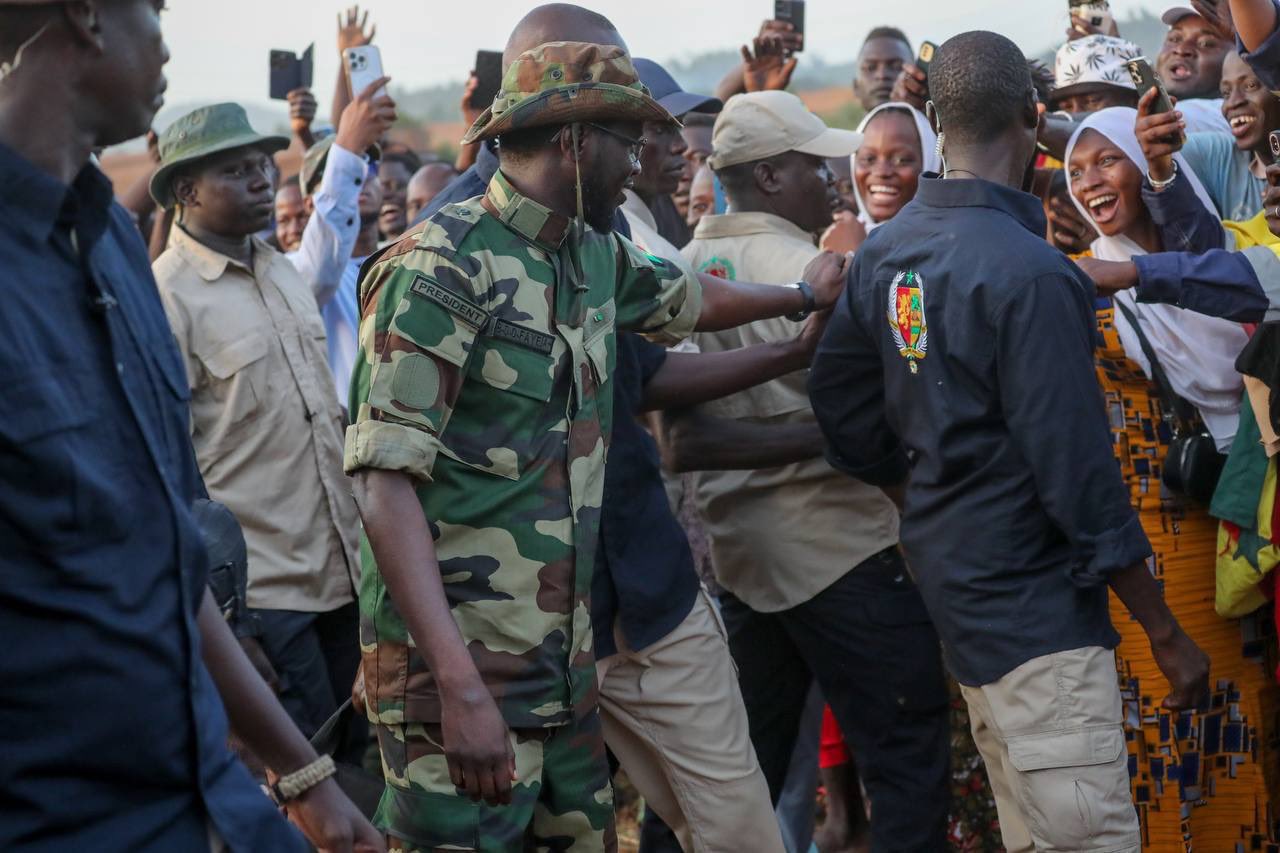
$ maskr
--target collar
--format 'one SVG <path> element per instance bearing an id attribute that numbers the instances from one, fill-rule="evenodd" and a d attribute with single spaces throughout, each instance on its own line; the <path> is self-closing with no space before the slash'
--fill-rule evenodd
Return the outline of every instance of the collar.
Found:
<path id="1" fill-rule="evenodd" d="M 632 189 L 625 189 L 624 194 L 625 201 L 621 209 L 656 233 L 658 229 L 655 216 L 640 196 Z"/>
<path id="2" fill-rule="evenodd" d="M 509 228 L 533 244 L 552 252 L 557 252 L 567 236 L 571 220 L 519 193 L 499 169 L 490 182 L 484 199 L 489 212 Z"/>
<path id="3" fill-rule="evenodd" d="M 230 266 L 254 276 L 254 272 L 239 261 L 222 254 L 198 241 L 179 225 L 175 224 L 170 233 L 169 246 L 181 255 L 197 274 L 206 281 L 212 283 L 223 277 Z M 254 265 L 260 268 L 274 250 L 260 239 L 252 237 Z"/>
<path id="4" fill-rule="evenodd" d="M 800 228 L 787 219 L 768 212 L 740 212 L 703 216 L 694 232 L 694 239 L 706 239 L 747 236 L 757 234 L 774 234 L 802 241 L 810 245 L 814 244 L 814 236 Z"/>
<path id="5" fill-rule="evenodd" d="M 5 187 L 0 207 L 10 209 L 5 221 L 37 241 L 46 241 L 58 225 L 96 236 L 105 230 L 114 196 L 110 180 L 91 162 L 86 163 L 69 187 L 28 161 L 12 149 L 0 143 L 0 186 Z"/>
<path id="6" fill-rule="evenodd" d="M 1249 170 L 1253 177 L 1266 181 L 1266 175 L 1267 163 L 1255 152 L 1250 155 Z"/>
<path id="7" fill-rule="evenodd" d="M 1000 211 L 1008 215 L 1029 231 L 1043 237 L 1046 231 L 1047 223 L 1041 200 L 1037 197 L 1003 185 L 980 179 L 967 179 L 945 180 L 935 173 L 925 173 L 921 177 L 914 200 L 928 207 L 946 208 L 982 207 Z"/>

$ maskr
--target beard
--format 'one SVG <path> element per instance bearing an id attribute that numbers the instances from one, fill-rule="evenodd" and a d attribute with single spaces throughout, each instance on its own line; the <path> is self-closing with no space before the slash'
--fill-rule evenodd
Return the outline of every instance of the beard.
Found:
<path id="1" fill-rule="evenodd" d="M 613 230 L 613 223 L 622 191 L 622 187 L 618 180 L 606 180 L 600 176 L 610 174 L 616 174 L 617 163 L 610 163 L 606 166 L 599 149 L 597 149 L 597 156 L 591 164 L 583 163 L 581 172 L 583 216 L 586 224 L 601 234 L 610 234 Z"/>
<path id="2" fill-rule="evenodd" d="M 592 179 L 584 175 L 582 188 L 583 206 L 583 216 L 586 224 L 599 233 L 608 234 L 613 230 L 613 220 L 618 204 L 618 193 L 598 179 Z"/>

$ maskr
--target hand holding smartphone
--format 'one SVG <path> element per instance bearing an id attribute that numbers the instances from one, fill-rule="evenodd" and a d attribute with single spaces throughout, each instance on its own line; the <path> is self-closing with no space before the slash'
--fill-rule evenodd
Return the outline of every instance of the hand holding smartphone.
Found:
<path id="1" fill-rule="evenodd" d="M 1154 88 L 1158 93 L 1157 99 L 1151 109 L 1151 115 L 1172 112 L 1174 105 L 1158 75 L 1155 73 L 1146 57 L 1138 57 L 1127 62 L 1126 66 L 1137 89 L 1140 97 Z"/>
<path id="2" fill-rule="evenodd" d="M 1072 30 L 1082 34 L 1088 34 L 1097 33 L 1111 35 L 1115 34 L 1115 24 L 1113 16 L 1106 0 L 1069 0 L 1069 12 L 1071 16 Z"/>

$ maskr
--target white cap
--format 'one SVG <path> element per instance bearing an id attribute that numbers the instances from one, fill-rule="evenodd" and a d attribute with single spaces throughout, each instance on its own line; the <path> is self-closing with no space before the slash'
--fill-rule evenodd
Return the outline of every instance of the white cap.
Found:
<path id="1" fill-rule="evenodd" d="M 714 170 L 768 158 L 790 151 L 795 151 L 824 158 L 851 156 L 864 140 L 862 134 L 851 131 L 828 128 L 822 119 L 810 112 L 799 98 L 787 92 L 771 90 L 737 95 L 729 99 L 715 122 L 712 141 L 713 153 L 708 161 Z"/>
<path id="2" fill-rule="evenodd" d="M 1137 45 L 1119 38 L 1102 35 L 1093 35 L 1083 38 L 1069 41 L 1057 52 L 1055 64 L 1055 83 L 1051 97 L 1052 101 L 1102 85 L 1106 85 L 1137 90 L 1127 67 L 1126 62 L 1142 57 L 1142 51 Z"/>

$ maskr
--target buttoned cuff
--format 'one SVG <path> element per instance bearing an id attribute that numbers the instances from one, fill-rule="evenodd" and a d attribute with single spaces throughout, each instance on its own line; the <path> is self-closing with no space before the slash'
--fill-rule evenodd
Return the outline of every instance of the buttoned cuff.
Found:
<path id="1" fill-rule="evenodd" d="M 666 309 L 669 319 L 659 327 L 644 333 L 644 337 L 655 342 L 670 346 L 678 344 L 688 338 L 696 328 L 702 312 L 703 300 L 702 286 L 696 275 L 685 275 L 679 280 L 684 283 L 685 295 L 679 306 L 673 302 Z"/>
<path id="2" fill-rule="evenodd" d="M 838 471 L 863 482 L 879 487 L 893 486 L 903 483 L 908 477 L 909 469 L 906 455 L 900 448 L 881 460 L 869 464 L 861 465 L 854 464 L 829 445 L 825 453 L 826 461 Z"/>
<path id="3" fill-rule="evenodd" d="M 419 429 L 389 422 L 366 420 L 349 426 L 346 431 L 344 453 L 344 469 L 348 476 L 363 468 L 404 472 L 428 483 L 441 445 L 437 438 Z"/>
<path id="4" fill-rule="evenodd" d="M 1138 283 L 1135 289 L 1136 298 L 1139 302 L 1178 305 L 1180 296 L 1180 285 L 1182 277 L 1179 259 L 1176 253 L 1160 253 L 1152 255 L 1137 255 L 1132 260 L 1138 270 Z"/>
<path id="5" fill-rule="evenodd" d="M 1077 548 L 1087 553 L 1079 555 L 1069 568 L 1068 573 L 1071 581 L 1077 587 L 1088 588 L 1107 583 L 1112 574 L 1146 560 L 1152 555 L 1153 551 L 1136 513 L 1130 511 L 1126 520 L 1122 526 L 1104 531 L 1094 536 L 1076 540 Z"/>
<path id="6" fill-rule="evenodd" d="M 324 215 L 337 206 L 354 211 L 358 211 L 359 196 L 368 177 L 368 165 L 365 157 L 348 151 L 335 143 L 331 147 L 326 158 L 326 164 L 321 183 L 314 196 L 314 203 L 318 212 Z M 350 225 L 359 225 L 355 221 Z"/>

